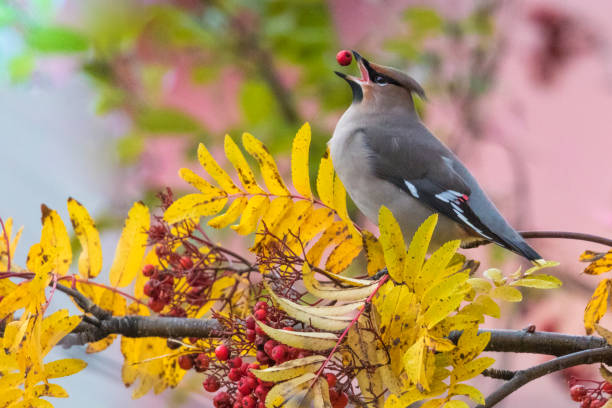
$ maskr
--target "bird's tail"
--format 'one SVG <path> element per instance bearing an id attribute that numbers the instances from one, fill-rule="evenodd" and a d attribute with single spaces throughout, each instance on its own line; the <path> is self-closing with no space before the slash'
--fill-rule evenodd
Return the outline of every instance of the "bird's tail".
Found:
<path id="1" fill-rule="evenodd" d="M 521 241 L 517 240 L 503 242 L 508 245 L 508 249 L 524 257 L 536 265 L 541 265 L 545 260 L 531 247 L 519 236 Z"/>

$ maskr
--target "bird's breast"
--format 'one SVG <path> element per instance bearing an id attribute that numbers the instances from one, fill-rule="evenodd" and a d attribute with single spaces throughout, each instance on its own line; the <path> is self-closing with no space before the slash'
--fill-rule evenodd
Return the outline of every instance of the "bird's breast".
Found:
<path id="1" fill-rule="evenodd" d="M 348 133 L 345 129 L 337 128 L 328 144 L 335 170 L 350 196 L 360 210 L 373 223 L 377 224 L 380 207 L 384 205 L 391 210 L 400 225 L 406 241 L 410 240 L 422 222 L 433 213 L 431 209 L 395 185 L 376 176 L 371 165 L 367 147 L 365 141 L 365 129 L 357 128 Z M 465 232 L 454 222 L 449 218 L 441 217 L 432 241 L 432 246 L 429 250 L 434 250 L 440 245 L 450 240 L 465 237 Z"/>

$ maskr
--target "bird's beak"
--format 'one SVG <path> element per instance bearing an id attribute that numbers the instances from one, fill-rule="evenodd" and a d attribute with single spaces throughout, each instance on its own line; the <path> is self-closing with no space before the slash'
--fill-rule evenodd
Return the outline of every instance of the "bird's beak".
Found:
<path id="1" fill-rule="evenodd" d="M 356 51 L 352 50 L 352 54 L 353 54 L 357 63 L 361 74 L 361 79 L 354 76 L 345 74 L 337 71 L 334 71 L 336 75 L 337 75 L 345 80 L 350 83 L 352 82 L 361 85 L 366 84 L 370 82 L 370 74 L 369 72 L 371 69 L 368 61 L 364 58 Z"/>

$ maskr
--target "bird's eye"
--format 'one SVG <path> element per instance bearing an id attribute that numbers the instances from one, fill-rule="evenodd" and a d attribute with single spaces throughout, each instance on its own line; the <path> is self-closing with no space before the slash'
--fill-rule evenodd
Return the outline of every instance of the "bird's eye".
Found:
<path id="1" fill-rule="evenodd" d="M 374 77 L 374 82 L 378 84 L 379 85 L 384 86 L 388 84 L 388 82 L 386 78 L 384 76 L 380 75 L 376 75 L 375 79 Z"/>

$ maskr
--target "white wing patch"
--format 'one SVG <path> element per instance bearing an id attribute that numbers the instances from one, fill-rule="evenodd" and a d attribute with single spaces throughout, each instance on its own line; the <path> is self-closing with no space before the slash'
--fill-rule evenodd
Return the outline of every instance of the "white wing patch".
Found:
<path id="1" fill-rule="evenodd" d="M 436 198 L 444 202 L 449 203 L 460 198 L 463 198 L 464 195 L 454 190 L 447 190 L 435 195 Z"/>
<path id="2" fill-rule="evenodd" d="M 411 195 L 415 198 L 419 198 L 419 196 L 417 188 L 413 184 L 406 180 L 404 180 L 404 183 L 408 189 Z"/>
<path id="3" fill-rule="evenodd" d="M 467 201 L 468 197 L 465 195 L 454 190 L 447 190 L 443 192 L 435 195 L 436 198 L 446 203 L 450 204 L 452 210 L 458 218 L 475 231 L 479 233 L 483 237 L 487 239 L 492 240 L 492 238 L 486 234 L 479 228 L 475 226 L 472 222 L 470 222 L 464 213 L 464 210 L 458 205 L 461 203 Z"/>

